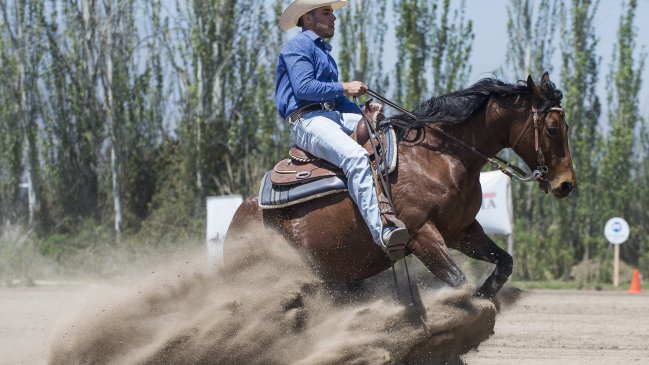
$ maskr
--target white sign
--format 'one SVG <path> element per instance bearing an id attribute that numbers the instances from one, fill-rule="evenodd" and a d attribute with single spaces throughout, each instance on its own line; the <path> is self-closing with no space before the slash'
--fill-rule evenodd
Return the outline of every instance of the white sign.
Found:
<path id="1" fill-rule="evenodd" d="M 483 228 L 486 233 L 511 235 L 512 231 L 513 212 L 511 190 L 511 179 L 499 171 L 485 172 L 480 174 L 480 181 L 482 188 L 482 206 L 476 218 Z"/>
<path id="2" fill-rule="evenodd" d="M 235 212 L 243 200 L 242 195 L 231 195 L 227 196 L 213 196 L 207 197 L 206 205 L 207 211 L 207 245 L 208 257 L 212 260 L 222 262 L 223 254 L 223 240 Z"/>
<path id="3" fill-rule="evenodd" d="M 628 223 L 622 218 L 618 217 L 615 217 L 608 220 L 605 226 L 604 233 L 607 240 L 612 244 L 621 244 L 627 240 L 629 236 L 630 231 Z"/>

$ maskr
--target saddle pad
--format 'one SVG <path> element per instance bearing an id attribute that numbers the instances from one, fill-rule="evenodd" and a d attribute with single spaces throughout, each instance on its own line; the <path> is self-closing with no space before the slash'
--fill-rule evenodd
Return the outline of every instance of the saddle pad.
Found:
<path id="1" fill-rule="evenodd" d="M 271 178 L 271 170 L 264 175 L 259 192 L 259 206 L 263 209 L 269 209 L 282 208 L 297 204 L 332 194 L 347 191 L 346 179 L 344 177 L 332 176 L 297 185 L 277 185 L 272 183 Z"/>

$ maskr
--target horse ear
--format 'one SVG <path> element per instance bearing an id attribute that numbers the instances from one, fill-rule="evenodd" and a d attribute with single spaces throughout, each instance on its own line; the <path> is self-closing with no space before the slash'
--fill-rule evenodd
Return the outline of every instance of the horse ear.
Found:
<path id="1" fill-rule="evenodd" d="M 548 71 L 545 71 L 543 75 L 541 80 L 540 85 L 543 85 L 550 81 L 550 79 Z"/>
<path id="2" fill-rule="evenodd" d="M 539 86 L 535 84 L 531 76 L 532 75 L 528 75 L 527 82 L 528 89 L 529 89 L 533 96 L 537 99 L 543 99 L 543 94 Z"/>

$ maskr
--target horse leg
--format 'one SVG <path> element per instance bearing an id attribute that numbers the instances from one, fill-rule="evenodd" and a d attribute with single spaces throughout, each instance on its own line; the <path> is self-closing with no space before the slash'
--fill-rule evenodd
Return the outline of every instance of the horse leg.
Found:
<path id="1" fill-rule="evenodd" d="M 456 288 L 465 283 L 466 279 L 462 271 L 452 259 L 442 236 L 436 227 L 432 223 L 428 222 L 418 230 L 417 234 L 410 241 L 409 248 L 415 255 L 432 273 L 451 287 Z"/>
<path id="2" fill-rule="evenodd" d="M 475 296 L 492 299 L 502 287 L 508 279 L 512 272 L 513 264 L 512 256 L 498 246 L 487 236 L 479 223 L 475 219 L 472 224 L 466 229 L 464 237 L 456 245 L 452 242 L 451 247 L 461 252 L 470 257 L 475 259 L 492 263 L 496 265 L 494 270 L 475 294 Z"/>

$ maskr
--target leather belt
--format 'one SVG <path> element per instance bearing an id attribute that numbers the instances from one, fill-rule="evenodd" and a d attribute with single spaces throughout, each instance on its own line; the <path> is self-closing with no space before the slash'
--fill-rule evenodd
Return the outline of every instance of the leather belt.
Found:
<path id="1" fill-rule="evenodd" d="M 335 106 L 333 102 L 325 102 L 321 103 L 316 103 L 307 105 L 300 108 L 289 115 L 285 120 L 291 125 L 296 122 L 306 114 L 316 111 L 324 110 L 329 111 L 333 111 Z"/>

